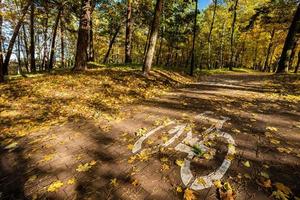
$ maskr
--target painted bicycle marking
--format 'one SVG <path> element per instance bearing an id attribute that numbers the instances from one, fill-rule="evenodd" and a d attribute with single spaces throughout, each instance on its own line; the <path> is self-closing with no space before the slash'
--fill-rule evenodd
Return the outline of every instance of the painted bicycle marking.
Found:
<path id="1" fill-rule="evenodd" d="M 194 190 L 201 190 L 213 186 L 213 182 L 216 180 L 220 180 L 225 175 L 231 164 L 231 159 L 235 153 L 235 142 L 231 135 L 225 132 L 222 132 L 221 130 L 225 122 L 231 118 L 224 117 L 220 120 L 215 120 L 218 121 L 202 133 L 203 135 L 207 135 L 206 139 L 200 140 L 198 136 L 194 137 L 192 131 L 187 132 L 185 137 L 175 148 L 176 151 L 182 152 L 187 154 L 187 156 L 184 160 L 184 164 L 182 166 L 180 171 L 181 179 L 184 185 Z M 216 170 L 209 174 L 205 176 L 194 177 L 190 168 L 191 161 L 197 154 L 193 151 L 193 147 L 196 146 L 204 153 L 212 150 L 204 144 L 209 140 L 213 140 L 217 138 L 224 138 L 228 144 L 228 149 L 227 154 L 220 167 Z M 164 125 L 159 126 L 146 134 L 137 140 L 132 150 L 132 153 L 136 154 L 142 149 L 142 145 L 145 140 L 159 131 L 171 125 L 176 123 L 172 121 Z M 176 141 L 184 132 L 188 124 L 182 124 L 176 126 L 172 129 L 168 131 L 168 135 L 173 135 L 173 137 L 166 142 L 157 146 L 167 147 Z M 196 119 L 201 120 L 210 119 L 206 116 L 214 113 L 208 111 L 196 116 Z"/>

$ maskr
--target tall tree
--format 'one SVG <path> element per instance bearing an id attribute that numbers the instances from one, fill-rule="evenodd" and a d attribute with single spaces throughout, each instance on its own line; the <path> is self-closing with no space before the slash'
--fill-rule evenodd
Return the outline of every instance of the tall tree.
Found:
<path id="1" fill-rule="evenodd" d="M 233 67 L 234 53 L 234 35 L 236 22 L 237 14 L 237 9 L 239 0 L 234 0 L 234 4 L 232 10 L 232 14 L 233 16 L 231 28 L 230 43 L 230 50 L 231 48 L 230 55 L 230 59 L 229 68 L 231 71 Z"/>
<path id="2" fill-rule="evenodd" d="M 299 33 L 300 33 L 300 2 L 297 7 L 297 9 L 294 15 L 294 17 L 290 26 L 288 32 L 284 45 L 280 59 L 278 65 L 278 69 L 277 67 L 276 73 L 283 73 L 287 71 L 288 67 L 288 51 L 291 51 L 292 46 L 295 41 L 296 34 Z"/>
<path id="3" fill-rule="evenodd" d="M 31 4 L 32 0 L 29 0 L 25 6 L 22 11 L 21 16 L 17 24 L 14 29 L 13 34 L 9 43 L 6 55 L 3 66 L 3 72 L 6 76 L 8 73 L 8 67 L 10 60 L 11 55 L 13 50 L 14 44 L 18 35 L 20 28 L 22 24 L 27 13 L 28 9 Z"/>
<path id="4" fill-rule="evenodd" d="M 216 13 L 218 1 L 217 0 L 213 0 L 214 4 L 213 13 L 213 15 L 210 28 L 208 38 L 208 63 L 209 68 L 211 68 L 211 39 L 212 33 L 214 26 Z"/>
<path id="5" fill-rule="evenodd" d="M 147 52 L 145 58 L 143 68 L 143 72 L 145 76 L 148 76 L 150 72 L 152 65 L 153 58 L 154 56 L 155 48 L 157 40 L 158 33 L 160 24 L 160 17 L 162 12 L 163 4 L 163 0 L 157 0 L 156 4 L 154 17 L 152 25 L 151 30 L 148 48 L 147 47 Z"/>
<path id="6" fill-rule="evenodd" d="M 191 63 L 190 70 L 190 74 L 192 77 L 194 73 L 195 63 L 195 45 L 196 37 L 197 25 L 198 9 L 198 0 L 195 0 L 195 9 L 194 20 L 193 35 L 192 52 Z"/>
<path id="7" fill-rule="evenodd" d="M 131 55 L 132 43 L 132 23 L 133 25 L 132 18 L 132 0 L 127 0 L 127 6 L 126 23 L 126 31 L 125 48 L 125 63 L 131 63 L 132 61 Z"/>
<path id="8" fill-rule="evenodd" d="M 79 27 L 78 34 L 77 44 L 75 60 L 75 64 L 73 70 L 77 71 L 86 70 L 87 68 L 87 57 L 88 59 L 87 51 L 89 40 L 90 23 L 91 11 L 91 0 L 82 0 L 81 11 Z"/>
<path id="9" fill-rule="evenodd" d="M 54 62 L 55 48 L 55 44 L 56 40 L 57 32 L 58 27 L 60 18 L 61 17 L 62 7 L 60 7 L 57 15 L 53 29 L 52 40 L 51 45 L 50 56 L 49 61 L 48 70 L 52 70 L 53 68 Z"/>
<path id="10" fill-rule="evenodd" d="M 64 42 L 65 44 L 64 39 L 64 22 L 63 17 L 64 19 L 64 14 L 63 9 L 61 13 L 60 27 L 61 43 L 61 67 L 64 68 L 65 66 L 65 53 L 64 51 L 65 47 Z"/>
<path id="11" fill-rule="evenodd" d="M 267 51 L 265 60 L 264 65 L 262 71 L 266 71 L 268 69 L 269 65 L 269 59 L 270 55 L 273 42 L 273 40 L 275 33 L 275 28 L 273 28 L 271 33 L 270 34 L 270 38 Z"/>
<path id="12" fill-rule="evenodd" d="M 35 5 L 33 1 L 31 2 L 30 19 L 30 66 L 31 72 L 36 72 L 35 54 L 35 33 L 34 29 L 35 29 L 34 25 L 35 17 Z"/>

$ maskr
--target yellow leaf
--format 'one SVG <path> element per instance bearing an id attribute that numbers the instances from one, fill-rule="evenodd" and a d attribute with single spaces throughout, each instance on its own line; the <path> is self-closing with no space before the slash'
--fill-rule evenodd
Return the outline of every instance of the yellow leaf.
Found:
<path id="1" fill-rule="evenodd" d="M 273 191 L 272 195 L 275 199 L 282 200 L 288 200 L 288 198 L 289 196 L 281 191 L 279 190 L 275 191 Z"/>
<path id="2" fill-rule="evenodd" d="M 280 144 L 280 141 L 275 139 L 271 139 L 270 142 L 274 144 Z"/>
<path id="3" fill-rule="evenodd" d="M 54 154 L 48 154 L 50 155 L 45 155 L 41 161 L 42 162 L 46 162 L 52 160 L 54 158 Z"/>
<path id="4" fill-rule="evenodd" d="M 278 147 L 277 150 L 282 153 L 287 153 L 287 154 L 291 153 L 291 150 L 287 148 L 282 147 Z"/>
<path id="5" fill-rule="evenodd" d="M 89 164 L 90 166 L 94 166 L 97 162 L 98 161 L 92 160 Z"/>
<path id="6" fill-rule="evenodd" d="M 162 171 L 166 171 L 170 169 L 170 166 L 164 163 L 162 166 L 162 170 L 161 168 Z"/>
<path id="7" fill-rule="evenodd" d="M 166 157 L 164 157 L 159 160 L 162 162 L 168 162 L 168 158 Z"/>
<path id="8" fill-rule="evenodd" d="M 214 186 L 217 188 L 222 188 L 223 186 L 220 180 L 216 180 L 215 182 L 214 180 Z"/>
<path id="9" fill-rule="evenodd" d="M 67 183 L 69 185 L 73 185 L 76 181 L 76 179 L 74 178 L 72 178 L 68 180 Z"/>
<path id="10" fill-rule="evenodd" d="M 118 183 L 116 178 L 115 178 L 111 179 L 111 180 L 110 184 L 114 187 L 118 186 Z"/>
<path id="11" fill-rule="evenodd" d="M 249 161 L 245 161 L 241 163 L 246 167 L 249 168 L 252 166 L 250 166 L 250 162 Z"/>
<path id="12" fill-rule="evenodd" d="M 90 164 L 88 163 L 83 164 L 85 165 L 81 164 L 77 167 L 76 171 L 81 172 L 85 172 L 91 169 L 92 166 L 88 165 Z"/>
<path id="13" fill-rule="evenodd" d="M 182 160 L 177 159 L 175 162 L 178 166 L 182 167 L 184 165 L 184 161 Z"/>
<path id="14" fill-rule="evenodd" d="M 131 156 L 128 160 L 128 164 L 131 164 L 135 161 L 136 157 L 137 156 Z"/>
<path id="15" fill-rule="evenodd" d="M 279 130 L 275 127 L 266 127 L 266 130 L 276 132 Z"/>
<path id="16" fill-rule="evenodd" d="M 207 184 L 203 178 L 197 178 L 197 183 L 202 185 L 205 186 L 207 185 L 205 184 Z"/>
<path id="17" fill-rule="evenodd" d="M 127 149 L 132 150 L 134 146 L 135 145 L 129 144 L 127 145 Z"/>
<path id="18" fill-rule="evenodd" d="M 182 193 L 183 191 L 181 186 L 177 186 L 176 189 L 176 190 L 178 193 Z"/>
<path id="19" fill-rule="evenodd" d="M 196 200 L 196 196 L 195 196 L 193 191 L 190 189 L 186 189 L 184 193 L 184 200 Z"/>
<path id="20" fill-rule="evenodd" d="M 61 181 L 57 181 L 53 182 L 48 188 L 47 191 L 50 192 L 55 192 L 56 191 L 64 185 Z"/>
<path id="21" fill-rule="evenodd" d="M 261 172 L 260 175 L 265 178 L 268 179 L 270 178 L 268 173 L 264 172 Z"/>

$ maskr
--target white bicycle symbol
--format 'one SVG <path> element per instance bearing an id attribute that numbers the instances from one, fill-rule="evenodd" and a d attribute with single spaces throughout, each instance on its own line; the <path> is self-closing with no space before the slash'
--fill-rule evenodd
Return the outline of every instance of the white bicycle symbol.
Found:
<path id="1" fill-rule="evenodd" d="M 235 142 L 231 135 L 227 133 L 221 131 L 224 123 L 230 119 L 226 117 L 221 117 L 221 120 L 217 120 L 216 124 L 213 125 L 201 134 L 208 135 L 204 140 L 200 140 L 197 136 L 193 137 L 192 131 L 187 132 L 187 135 L 185 139 L 175 147 L 176 152 L 177 151 L 183 152 L 188 154 L 184 161 L 180 171 L 181 179 L 185 186 L 190 188 L 194 190 L 201 190 L 206 188 L 210 188 L 215 180 L 220 180 L 225 174 L 229 168 L 234 154 L 235 154 Z M 224 138 L 228 144 L 228 148 L 227 155 L 223 161 L 220 167 L 215 171 L 205 176 L 194 177 L 190 168 L 191 161 L 197 154 L 193 151 L 193 147 L 196 146 L 204 153 L 211 149 L 204 144 L 209 140 L 213 140 L 216 138 Z M 134 145 L 132 153 L 136 154 L 142 149 L 142 145 L 145 140 L 160 130 L 170 125 L 175 124 L 174 120 L 164 125 L 159 126 L 138 139 Z M 169 134 L 174 136 L 164 144 L 160 144 L 159 146 L 166 147 L 170 145 L 183 134 L 187 124 L 178 125 L 167 132 Z M 213 114 L 212 112 L 208 111 L 197 116 L 196 119 L 205 119 L 207 114 Z"/>

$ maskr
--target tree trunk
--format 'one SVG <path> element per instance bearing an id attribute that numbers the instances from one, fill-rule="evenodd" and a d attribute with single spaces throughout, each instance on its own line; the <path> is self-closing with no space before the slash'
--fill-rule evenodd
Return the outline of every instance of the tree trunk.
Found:
<path id="1" fill-rule="evenodd" d="M 150 35 L 149 44 L 146 55 L 144 63 L 144 68 L 143 72 L 145 76 L 148 76 L 152 66 L 152 63 L 156 45 L 159 28 L 160 22 L 160 17 L 162 12 L 163 4 L 163 0 L 157 0 L 156 4 L 155 13 L 152 26 Z"/>
<path id="2" fill-rule="evenodd" d="M 195 3 L 195 9 L 194 20 L 193 35 L 192 50 L 191 63 L 190 70 L 190 74 L 192 77 L 194 73 L 195 63 L 195 48 L 196 34 L 197 24 L 198 8 L 198 0 L 196 0 Z"/>
<path id="3" fill-rule="evenodd" d="M 3 16 L 2 9 L 0 9 L 0 82 L 4 82 L 3 64 L 3 57 L 2 42 L 2 30 L 3 20 Z M 2 5 L 2 0 L 0 0 L 0 4 Z"/>
<path id="4" fill-rule="evenodd" d="M 43 52 L 42 69 L 45 70 L 46 70 L 46 69 L 48 65 L 48 42 L 47 44 L 48 36 L 47 37 L 48 29 L 48 4 L 46 0 L 45 2 L 45 6 L 44 4 L 46 14 L 47 16 L 44 20 L 44 24 L 43 37 L 44 35 L 43 40 L 44 40 L 43 47 L 44 47 Z"/>
<path id="5" fill-rule="evenodd" d="M 287 61 L 288 57 L 288 51 L 291 50 L 292 47 L 295 40 L 295 38 L 296 34 L 300 32 L 300 3 L 299 3 L 295 14 L 292 22 L 289 29 L 285 42 L 280 59 L 278 65 L 278 67 L 276 73 L 285 73 L 288 67 Z"/>
<path id="6" fill-rule="evenodd" d="M 91 0 L 82 0 L 82 4 L 81 11 L 80 21 L 78 33 L 77 45 L 75 61 L 75 65 L 73 69 L 73 70 L 77 71 L 86 70 L 87 68 L 87 57 L 88 59 L 87 51 L 89 40 L 90 23 L 91 5 Z"/>
<path id="7" fill-rule="evenodd" d="M 223 63 L 224 58 L 223 53 L 224 40 L 225 30 L 225 23 L 224 21 L 222 28 L 221 40 L 220 49 L 220 68 L 223 68 L 224 61 Z"/>
<path id="8" fill-rule="evenodd" d="M 52 70 L 53 68 L 54 59 L 55 49 L 55 45 L 57 32 L 59 21 L 61 14 L 62 9 L 60 8 L 57 15 L 53 29 L 53 32 L 51 45 L 50 56 L 49 61 L 48 70 Z"/>
<path id="9" fill-rule="evenodd" d="M 63 21 L 64 14 L 62 9 L 61 18 L 60 25 L 61 41 L 61 68 L 64 68 L 65 66 L 65 58 L 64 47 L 65 49 L 64 40 L 64 19 Z"/>
<path id="10" fill-rule="evenodd" d="M 34 21 L 35 15 L 34 17 L 35 7 L 33 0 L 31 3 L 30 21 L 30 64 L 31 72 L 36 72 L 35 54 L 35 38 L 34 25 Z"/>
<path id="11" fill-rule="evenodd" d="M 132 8 L 132 0 L 127 0 L 127 8 L 126 25 L 126 30 L 125 47 L 125 63 L 131 63 L 132 61 L 131 55 L 132 41 Z"/>
<path id="12" fill-rule="evenodd" d="M 22 26 L 23 37 L 22 37 L 24 44 L 24 51 L 25 49 L 24 57 L 24 61 L 27 73 L 31 72 L 30 71 L 29 66 L 29 50 L 27 41 L 27 37 L 25 27 L 25 25 Z"/>
<path id="13" fill-rule="evenodd" d="M 162 50 L 163 40 L 164 35 L 164 31 L 165 30 L 161 29 L 161 33 L 160 40 L 159 50 L 157 56 L 156 65 L 159 65 L 160 61 L 161 54 Z"/>
<path id="14" fill-rule="evenodd" d="M 288 63 L 288 69 L 291 69 L 293 67 L 293 63 L 296 52 L 297 46 L 297 42 L 295 41 L 292 48 L 290 57 Z"/>
<path id="15" fill-rule="evenodd" d="M 294 73 L 296 74 L 298 71 L 300 64 L 300 52 L 299 50 L 298 55 L 297 65 L 296 65 Z"/>
<path id="16" fill-rule="evenodd" d="M 89 37 L 89 48 L 88 48 L 89 50 L 88 61 L 92 61 L 91 62 L 95 61 L 95 58 L 94 55 L 95 57 L 94 53 L 95 55 L 94 49 L 93 34 L 94 36 L 93 31 L 93 22 L 91 18 L 90 22 L 90 26 Z M 92 17 L 92 14 L 91 15 Z"/>
<path id="17" fill-rule="evenodd" d="M 230 44 L 231 50 L 230 54 L 231 52 L 230 58 L 229 69 L 232 70 L 233 61 L 234 57 L 234 37 L 235 27 L 237 15 L 237 11 L 238 1 L 240 0 L 235 0 L 233 10 L 233 17 L 231 29 Z"/>
<path id="18" fill-rule="evenodd" d="M 103 64 L 107 64 L 109 57 L 110 53 L 114 43 L 115 43 L 115 40 L 120 31 L 121 27 L 122 26 L 118 26 L 112 38 L 109 43 L 109 47 L 107 53 L 106 53 L 104 58 L 103 60 Z"/>
<path id="19" fill-rule="evenodd" d="M 264 64 L 262 71 L 266 71 L 269 66 L 269 59 L 270 55 L 273 42 L 273 39 L 275 34 L 275 30 L 274 27 L 271 33 L 271 36 L 269 42 L 266 56 Z"/>
<path id="20" fill-rule="evenodd" d="M 213 16 L 211 24 L 209 33 L 208 38 L 208 54 L 209 52 L 208 59 L 208 64 L 210 69 L 211 63 L 211 37 L 214 26 L 216 12 L 217 6 L 217 0 L 212 0 L 214 1 L 214 5 Z"/>
<path id="21" fill-rule="evenodd" d="M 18 22 L 15 28 L 14 29 L 12 37 L 9 43 L 5 59 L 3 66 L 3 74 L 7 75 L 8 73 L 8 67 L 11 55 L 13 50 L 14 44 L 18 35 L 20 28 L 23 22 L 27 12 L 32 0 L 29 0 L 25 7 L 23 8 L 22 12 L 21 17 Z"/>

